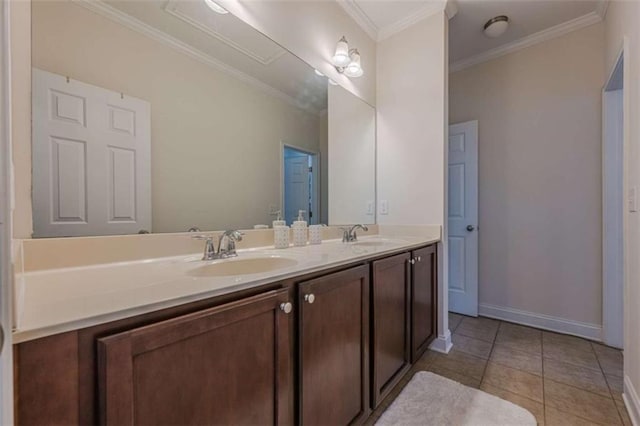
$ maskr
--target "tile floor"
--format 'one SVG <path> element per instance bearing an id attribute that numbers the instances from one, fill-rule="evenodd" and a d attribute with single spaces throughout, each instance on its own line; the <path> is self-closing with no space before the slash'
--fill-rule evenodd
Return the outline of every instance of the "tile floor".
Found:
<path id="1" fill-rule="evenodd" d="M 538 424 L 551 426 L 592 425 L 632 425 L 622 401 L 622 370 L 623 360 L 621 351 L 576 337 L 568 336 L 481 317 L 473 318 L 450 313 L 449 322 L 454 347 L 448 355 L 429 351 L 414 365 L 412 369 L 368 420 L 367 424 L 373 424 L 390 404 L 417 371 L 431 371 L 469 386 L 483 390 L 526 408 L 537 418 Z"/>

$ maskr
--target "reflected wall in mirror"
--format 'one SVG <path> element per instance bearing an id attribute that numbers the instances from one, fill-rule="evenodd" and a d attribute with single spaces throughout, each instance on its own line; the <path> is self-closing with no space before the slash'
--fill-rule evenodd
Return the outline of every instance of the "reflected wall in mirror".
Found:
<path id="1" fill-rule="evenodd" d="M 280 210 L 289 224 L 299 210 L 305 210 L 309 223 L 330 223 L 375 222 L 374 216 L 351 215 L 350 211 L 363 212 L 360 200 L 354 209 L 341 195 L 333 201 L 329 179 L 337 166 L 337 177 L 351 169 L 365 187 L 352 189 L 370 199 L 375 191 L 373 161 L 367 176 L 348 166 L 355 159 L 332 154 L 329 142 L 327 79 L 315 73 L 313 68 L 233 15 L 214 13 L 203 0 L 185 1 L 37 1 L 32 2 L 33 124 L 33 195 L 34 237 L 102 235 L 148 232 L 184 232 L 194 227 L 201 230 L 242 229 L 271 224 Z M 367 158 L 375 156 L 375 137 L 369 141 Z M 340 88 L 343 97 L 362 103 L 358 98 Z"/>

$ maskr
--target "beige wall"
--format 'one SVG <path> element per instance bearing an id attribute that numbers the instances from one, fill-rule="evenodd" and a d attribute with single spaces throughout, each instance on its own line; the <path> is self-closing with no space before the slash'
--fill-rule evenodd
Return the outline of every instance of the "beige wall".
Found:
<path id="1" fill-rule="evenodd" d="M 378 224 L 444 224 L 444 150 L 446 115 L 446 76 L 446 37 L 447 19 L 444 12 L 440 12 L 381 42 L 378 46 L 377 85 L 377 179 L 378 201 L 385 200 L 389 201 L 389 214 L 377 216 Z"/>
<path id="2" fill-rule="evenodd" d="M 179 232 L 195 226 L 205 229 L 245 228 L 259 223 L 270 224 L 269 205 L 280 205 L 281 141 L 317 152 L 320 137 L 318 116 L 305 112 L 161 44 L 70 2 L 34 2 L 32 8 L 33 66 L 82 81 L 149 101 L 151 105 L 152 162 L 152 198 L 153 232 Z"/>
<path id="3" fill-rule="evenodd" d="M 376 103 L 376 43 L 353 20 L 335 0 L 272 0 L 266 1 L 244 0 L 219 0 L 229 11 L 276 41 L 348 90 L 372 105 Z M 343 35 L 348 39 L 350 47 L 358 47 L 365 75 L 351 79 L 337 72 L 330 61 L 338 41 Z"/>
<path id="4" fill-rule="evenodd" d="M 31 54 L 30 33 L 31 4 L 26 2 L 13 2 L 10 9 L 11 29 L 11 64 L 12 82 L 11 86 L 12 142 L 14 170 L 14 190 L 15 208 L 13 218 L 13 238 L 30 238 L 32 231 L 31 182 L 31 82 L 30 59 Z"/>
<path id="5" fill-rule="evenodd" d="M 604 79 L 604 25 L 598 24 L 544 43 L 450 75 L 450 123 L 479 120 L 479 303 L 515 309 L 601 326 L 602 322 L 601 221 L 601 90 Z"/>
<path id="6" fill-rule="evenodd" d="M 626 39 L 627 47 L 624 60 L 625 112 L 625 177 L 626 189 L 640 186 L 640 114 L 640 2 L 630 2 L 614 1 L 609 3 L 605 24 L 606 57 L 605 70 L 607 76 L 611 72 Z M 637 423 L 640 423 L 640 326 L 640 261 L 640 217 L 638 213 L 627 213 L 625 219 L 626 253 L 625 257 L 624 354 L 625 396 L 628 410 Z"/>

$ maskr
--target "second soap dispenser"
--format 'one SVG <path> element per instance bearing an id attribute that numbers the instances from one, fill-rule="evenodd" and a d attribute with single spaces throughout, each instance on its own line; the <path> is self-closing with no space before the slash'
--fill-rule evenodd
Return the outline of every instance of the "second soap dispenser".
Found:
<path id="1" fill-rule="evenodd" d="M 304 219 L 305 210 L 299 210 L 297 220 L 293 222 L 292 226 L 293 234 L 293 240 L 294 246 L 306 246 L 307 242 L 308 234 L 308 230 L 307 223 Z"/>

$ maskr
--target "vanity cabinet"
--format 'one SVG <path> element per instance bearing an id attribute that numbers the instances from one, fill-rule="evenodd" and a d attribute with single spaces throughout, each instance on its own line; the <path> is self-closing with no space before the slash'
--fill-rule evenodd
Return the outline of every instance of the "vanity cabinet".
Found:
<path id="1" fill-rule="evenodd" d="M 415 363 L 424 353 L 436 335 L 437 308 L 437 261 L 436 246 L 432 245 L 421 249 L 415 250 L 411 254 L 411 362 Z"/>
<path id="2" fill-rule="evenodd" d="M 359 423 L 365 420 L 369 414 L 369 292 L 370 283 L 368 264 L 346 270 L 298 284 L 298 333 L 299 361 L 298 365 L 299 395 L 298 403 L 299 425 L 343 425 Z"/>
<path id="3" fill-rule="evenodd" d="M 98 339 L 98 377 L 100 404 L 100 423 L 110 425 L 155 424 L 286 424 L 290 392 L 289 385 L 290 363 L 288 314 L 292 310 L 287 290 L 278 290 Z"/>
<path id="4" fill-rule="evenodd" d="M 22 425 L 120 424 L 263 424 L 342 425 L 363 423 L 425 351 L 435 336 L 437 263 L 435 245 L 370 257 L 359 261 L 209 298 L 20 343 L 14 346 L 16 411 L 16 423 Z"/>
<path id="5" fill-rule="evenodd" d="M 410 253 L 404 253 L 372 262 L 373 275 L 372 296 L 372 349 L 373 353 L 372 384 L 372 408 L 376 408 L 410 368 L 411 357 L 410 350 L 410 277 Z"/>

